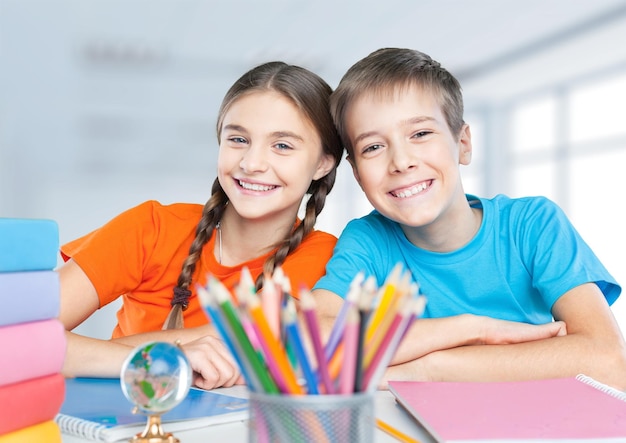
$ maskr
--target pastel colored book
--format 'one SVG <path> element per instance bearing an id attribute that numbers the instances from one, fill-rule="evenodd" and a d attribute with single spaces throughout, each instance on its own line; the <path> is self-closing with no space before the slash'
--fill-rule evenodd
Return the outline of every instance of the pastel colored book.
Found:
<path id="1" fill-rule="evenodd" d="M 11 218 L 0 218 L 0 272 L 14 272 L 36 270 L 50 270 L 56 268 L 59 246 L 59 235 L 57 223 L 53 220 L 41 219 Z"/>
<path id="2" fill-rule="evenodd" d="M 26 322 L 43 320 L 58 317 L 60 308 L 60 290 L 58 274 L 52 270 L 43 270 L 45 271 L 0 272 L 0 301 L 2 305 L 0 312 L 0 326 L 8 325 Z"/>
<path id="3" fill-rule="evenodd" d="M 53 420 L 44 422 L 14 431 L 6 434 L 0 435 L 0 443 L 61 443 L 62 439 L 60 430 L 57 424 Z"/>
<path id="4" fill-rule="evenodd" d="M 0 366 L 0 386 L 6 385 L 61 372 L 65 358 L 66 344 L 65 330 L 60 321 L 55 318 L 52 319 L 0 327 L 0 348 L 4 357 L 3 362 Z"/>
<path id="5" fill-rule="evenodd" d="M 576 377 L 512 382 L 421 382 L 389 381 L 389 389 L 399 403 L 439 442 L 515 442 L 530 441 L 553 442 L 585 442 L 626 441 L 626 394 L 582 375 Z"/>
<path id="6" fill-rule="evenodd" d="M 65 379 L 60 373 L 32 379 L 9 385 L 0 386 L 0 434 L 6 434 L 30 426 L 47 421 L 53 420 L 59 411 L 64 398 Z"/>
<path id="7" fill-rule="evenodd" d="M 66 379 L 66 398 L 56 419 L 62 432 L 92 440 L 110 442 L 131 438 L 145 428 L 146 416 L 133 413 L 133 405 L 124 395 L 118 378 L 99 379 L 95 378 Z M 221 423 L 227 423 L 248 419 L 248 400 L 211 391 L 191 388 L 186 398 L 176 407 L 161 416 L 164 432 L 171 432 L 199 428 Z"/>

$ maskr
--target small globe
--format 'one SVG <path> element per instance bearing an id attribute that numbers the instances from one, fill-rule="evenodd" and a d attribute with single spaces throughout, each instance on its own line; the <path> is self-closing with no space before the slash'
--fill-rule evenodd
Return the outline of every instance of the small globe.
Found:
<path id="1" fill-rule="evenodd" d="M 120 379 L 122 390 L 127 399 L 145 414 L 160 414 L 171 409 L 180 403 L 186 396 L 191 385 L 192 373 L 191 367 L 187 358 L 179 346 L 164 342 L 150 342 L 139 346 L 133 350 L 122 365 Z"/>

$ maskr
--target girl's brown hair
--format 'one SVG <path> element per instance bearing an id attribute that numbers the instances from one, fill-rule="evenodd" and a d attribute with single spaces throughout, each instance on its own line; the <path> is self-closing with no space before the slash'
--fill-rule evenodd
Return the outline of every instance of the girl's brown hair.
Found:
<path id="1" fill-rule="evenodd" d="M 329 101 L 332 90 L 324 80 L 307 69 L 282 62 L 269 62 L 253 68 L 238 79 L 227 92 L 220 106 L 216 128 L 219 142 L 224 117 L 234 102 L 244 95 L 256 91 L 274 91 L 291 100 L 312 123 L 321 139 L 324 154 L 331 155 L 335 161 L 334 168 L 322 178 L 312 181 L 306 193 L 311 195 L 306 204 L 305 215 L 301 223 L 277 245 L 277 251 L 266 260 L 263 271 L 258 277 L 256 283 L 257 289 L 262 287 L 264 273 L 272 274 L 275 268 L 283 263 L 289 254 L 299 246 L 305 236 L 313 230 L 317 217 L 324 207 L 326 197 L 334 185 L 336 174 L 336 168 L 343 154 L 343 148 L 329 111 Z M 186 309 L 191 292 L 190 287 L 195 269 L 203 248 L 211 237 L 224 212 L 228 199 L 217 178 L 212 185 L 212 195 L 203 208 L 202 217 L 196 229 L 196 235 L 185 260 L 174 291 L 172 302 L 172 309 L 162 329 L 183 328 L 182 311 Z"/>

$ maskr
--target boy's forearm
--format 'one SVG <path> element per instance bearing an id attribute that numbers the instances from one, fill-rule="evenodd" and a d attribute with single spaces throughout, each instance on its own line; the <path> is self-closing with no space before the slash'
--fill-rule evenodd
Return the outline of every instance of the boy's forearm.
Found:
<path id="1" fill-rule="evenodd" d="M 388 368 L 384 381 L 399 379 L 441 381 L 494 381 L 517 380 L 574 376 L 579 373 L 583 373 L 618 389 L 626 389 L 626 359 L 623 347 L 614 340 L 594 340 L 576 334 L 523 343 L 502 345 L 485 345 L 465 346 L 434 352 L 416 360 Z"/>

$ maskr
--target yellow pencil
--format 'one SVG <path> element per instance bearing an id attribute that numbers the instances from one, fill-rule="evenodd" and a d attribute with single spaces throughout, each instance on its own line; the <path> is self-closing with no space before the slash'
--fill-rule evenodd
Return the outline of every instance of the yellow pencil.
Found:
<path id="1" fill-rule="evenodd" d="M 405 434 L 393 427 L 387 423 L 377 418 L 376 421 L 376 426 L 383 431 L 387 433 L 395 438 L 399 441 L 405 443 L 420 443 L 420 441 Z"/>
<path id="2" fill-rule="evenodd" d="M 385 283 L 381 289 L 382 293 L 379 303 L 374 312 L 366 333 L 366 343 L 370 341 L 374 333 L 379 326 L 383 318 L 386 314 L 393 299 L 402 268 L 402 264 L 398 263 L 389 275 Z"/>

